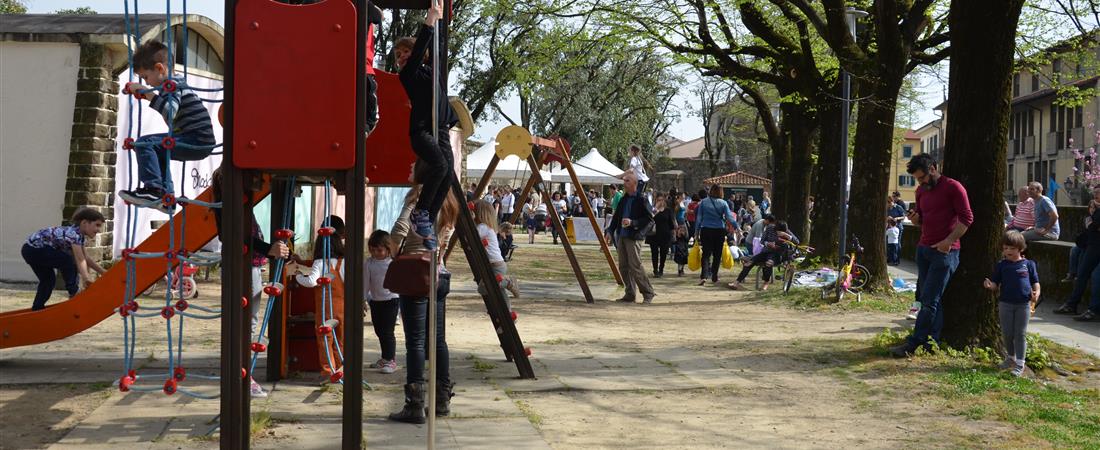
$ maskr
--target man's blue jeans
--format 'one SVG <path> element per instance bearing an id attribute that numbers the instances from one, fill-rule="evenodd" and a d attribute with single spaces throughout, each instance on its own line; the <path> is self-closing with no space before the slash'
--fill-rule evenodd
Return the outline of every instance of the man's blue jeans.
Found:
<path id="1" fill-rule="evenodd" d="M 918 268 L 917 295 L 921 308 L 918 314 L 913 334 L 909 337 L 908 346 L 910 350 L 914 350 L 919 346 L 927 344 L 929 338 L 938 342 L 944 321 L 941 300 L 944 290 L 959 263 L 959 251 L 955 249 L 946 254 L 927 246 L 918 246 L 916 254 L 916 261 Z"/>
<path id="2" fill-rule="evenodd" d="M 141 136 L 135 142 L 134 151 L 138 168 L 139 179 L 146 188 L 168 191 L 163 174 L 168 171 L 169 162 L 167 152 L 162 144 L 163 138 L 169 135 L 162 133 Z M 192 146 L 201 146 L 201 148 L 184 148 L 178 144 L 171 151 L 171 160 L 182 161 L 196 161 L 204 159 L 210 155 L 213 150 L 208 143 L 201 142 L 184 135 L 176 135 L 172 137 L 177 144 L 183 143 Z"/>

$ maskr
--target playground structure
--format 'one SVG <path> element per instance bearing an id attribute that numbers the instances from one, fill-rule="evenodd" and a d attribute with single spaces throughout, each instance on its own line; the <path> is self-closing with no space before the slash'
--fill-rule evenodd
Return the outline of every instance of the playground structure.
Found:
<path id="1" fill-rule="evenodd" d="M 224 149 L 221 203 L 209 189 L 194 199 L 169 195 L 156 201 L 128 207 L 184 207 L 151 237 L 135 247 L 129 242 L 123 261 L 74 298 L 39 311 L 19 310 L 0 315 L 0 347 L 4 348 L 48 342 L 78 333 L 117 313 L 124 321 L 125 360 L 119 390 L 178 392 L 200 398 L 220 398 L 221 448 L 246 450 L 249 446 L 249 381 L 259 353 L 268 352 L 268 377 L 278 379 L 285 350 L 263 345 L 263 335 L 270 330 L 269 343 L 281 342 L 282 327 L 270 319 L 281 315 L 285 294 L 281 261 L 274 262 L 271 278 L 262 291 L 270 300 L 259 335 L 252 342 L 248 309 L 250 287 L 249 246 L 238 247 L 252 233 L 248 213 L 269 191 L 284 194 L 273 196 L 272 218 L 283 218 L 274 239 L 286 240 L 294 236 L 286 218 L 293 216 L 291 197 L 298 176 L 333 186 L 346 194 L 347 246 L 346 273 L 361 273 L 364 261 L 365 188 L 370 174 L 378 185 L 404 185 L 410 163 L 415 159 L 408 140 L 408 99 L 395 74 L 376 72 L 381 122 L 367 139 L 366 120 L 367 55 L 370 39 L 366 0 L 330 1 L 306 5 L 291 5 L 262 0 L 226 1 L 224 116 Z M 337 342 L 335 358 L 342 359 L 343 368 L 332 380 L 353 388 L 344 390 L 342 448 L 359 448 L 362 442 L 362 377 L 363 280 L 358 276 L 347 277 L 344 325 L 334 321 L 331 303 L 325 302 L 324 323 L 316 332 L 337 341 L 336 325 L 344 328 L 343 348 Z M 182 367 L 183 317 L 222 319 L 221 359 L 219 395 L 191 392 L 180 386 L 188 376 Z M 206 265 L 220 262 L 193 254 L 219 233 L 211 209 L 222 207 L 222 252 L 223 286 L 220 310 L 201 308 L 206 314 L 196 314 L 183 298 L 176 299 L 172 287 L 183 297 L 185 284 L 172 281 L 182 262 Z M 138 379 L 156 377 L 137 374 L 131 365 L 137 318 L 157 318 L 167 320 L 169 364 L 163 387 L 142 386 Z M 505 356 L 515 363 L 521 378 L 534 378 L 530 361 L 501 291 L 491 288 L 482 296 Z M 455 229 L 477 283 L 494 277 L 471 216 L 460 213 Z M 136 295 L 167 276 L 164 308 L 138 306 Z M 393 8 L 426 8 L 426 2 L 386 1 L 378 5 Z M 169 81 L 152 89 L 174 93 L 191 87 Z M 463 198 L 457 177 L 450 176 L 452 195 Z M 316 85 L 322 85 L 344 96 L 317 95 Z M 264 179 L 258 190 L 245 187 L 245 180 Z M 179 322 L 179 337 L 173 350 L 173 316 Z M 324 226 L 317 231 L 322 240 L 332 235 L 332 227 Z M 177 144 L 170 135 L 161 143 L 170 152 Z M 446 52 L 433 52 L 442 67 L 446 67 Z M 128 150 L 139 144 L 129 136 L 123 146 Z M 128 31 L 132 21 L 127 0 L 125 18 Z M 447 20 L 441 20 L 439 34 L 446 36 Z M 136 36 L 127 31 L 128 45 L 136 45 Z"/>
<path id="2" fill-rule="evenodd" d="M 561 164 L 570 174 L 574 188 L 579 192 L 586 192 L 577 175 L 570 158 L 570 146 L 564 138 L 558 137 L 549 139 L 531 135 L 526 129 L 514 125 L 503 128 L 498 134 L 496 150 L 474 191 L 474 198 L 480 198 L 489 184 L 500 161 L 513 154 L 528 163 L 531 174 L 520 197 L 515 201 L 515 205 L 522 205 L 533 190 L 538 193 L 549 211 L 556 211 L 549 195 L 542 195 L 544 191 L 544 181 L 539 170 L 543 166 L 555 161 Z M 562 244 L 587 303 L 595 303 L 583 272 L 577 260 L 571 244 L 566 237 L 564 224 L 558 214 L 550 213 L 552 224 L 562 238 Z M 622 278 L 603 233 L 597 231 L 598 240 L 611 272 L 619 285 L 623 284 Z M 586 195 L 580 195 L 585 214 L 594 231 L 601 229 Z M 508 221 L 514 223 L 521 209 L 516 207 Z M 449 247 L 443 258 L 448 259 L 451 252 Z M 457 237 L 452 237 L 452 244 Z"/>

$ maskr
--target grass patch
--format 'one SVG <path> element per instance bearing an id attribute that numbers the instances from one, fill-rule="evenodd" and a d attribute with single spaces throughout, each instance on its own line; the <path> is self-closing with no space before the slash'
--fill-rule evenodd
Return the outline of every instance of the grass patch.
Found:
<path id="1" fill-rule="evenodd" d="M 666 367 L 674 369 L 678 367 L 678 364 L 670 361 L 667 361 L 659 359 L 655 359 L 656 362 Z"/>
<path id="2" fill-rule="evenodd" d="M 263 434 L 263 433 L 274 425 L 274 421 L 268 411 L 265 410 L 254 413 L 250 416 L 250 435 L 253 437 L 257 437 Z"/>
<path id="3" fill-rule="evenodd" d="M 1058 448 L 1100 449 L 1100 390 L 1094 389 L 1070 390 L 1024 378 L 1013 377 L 1005 373 L 986 368 L 978 369 L 955 368 L 933 377 L 937 384 L 937 392 L 958 406 L 957 413 L 972 419 L 989 419 L 1011 423 L 1034 437 L 1048 442 Z"/>
<path id="4" fill-rule="evenodd" d="M 555 338 L 549 340 L 543 341 L 542 344 L 553 345 L 570 345 L 577 344 L 579 341 L 569 339 L 561 338 Z"/>
<path id="5" fill-rule="evenodd" d="M 475 355 L 471 354 L 472 355 L 468 355 L 466 359 L 472 361 L 473 368 L 475 372 L 482 373 L 486 373 L 491 371 L 497 367 L 495 364 L 488 362 L 482 360 Z"/>
<path id="6" fill-rule="evenodd" d="M 525 415 L 527 419 L 536 429 L 540 429 L 543 419 L 541 415 L 537 413 L 527 401 L 517 399 L 514 401 L 518 409 Z"/>
<path id="7" fill-rule="evenodd" d="M 798 310 L 849 311 L 869 311 L 901 314 L 907 312 L 911 302 L 911 296 L 903 296 L 891 292 L 885 293 L 872 293 L 866 292 L 861 295 L 861 300 L 857 301 L 855 295 L 846 295 L 841 303 L 831 303 L 833 299 L 828 296 L 823 300 L 820 288 L 793 288 L 787 293 L 782 292 L 780 286 L 776 285 L 767 291 L 757 291 L 751 294 L 748 299 L 784 305 Z"/>
<path id="8" fill-rule="evenodd" d="M 908 335 L 908 331 L 886 329 L 870 339 L 872 358 L 850 360 L 848 366 L 834 368 L 826 372 L 843 383 L 857 410 L 873 413 L 897 412 L 889 406 L 890 399 L 900 395 L 930 403 L 931 407 L 971 420 L 995 421 L 1010 424 L 1020 434 L 1007 437 L 1010 441 L 1022 439 L 1025 447 L 1036 447 L 1035 441 L 1044 442 L 1051 448 L 1100 449 L 1100 394 L 1096 376 L 1087 373 L 1100 370 L 1097 358 L 1035 336 L 1029 336 L 1029 365 L 1035 370 L 1036 378 L 1016 377 L 995 368 L 1001 357 L 992 349 L 973 348 L 961 350 L 935 346 L 932 352 L 919 351 L 910 359 L 884 359 L 887 349 L 902 342 Z M 1062 377 L 1052 367 L 1067 368 L 1072 366 L 1079 375 Z"/>

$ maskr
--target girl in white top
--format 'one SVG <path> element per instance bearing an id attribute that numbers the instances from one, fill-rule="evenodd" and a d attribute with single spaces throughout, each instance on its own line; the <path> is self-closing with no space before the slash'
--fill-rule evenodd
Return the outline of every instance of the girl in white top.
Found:
<path id="1" fill-rule="evenodd" d="M 384 287 L 385 278 L 392 259 L 390 250 L 391 246 L 389 233 L 383 230 L 375 230 L 368 239 L 368 249 L 371 257 L 367 261 L 364 268 L 364 284 L 367 288 L 364 310 L 368 307 L 374 331 L 379 340 L 381 351 L 381 358 L 371 366 L 380 370 L 382 374 L 393 374 L 398 368 L 395 357 L 396 349 L 396 340 L 394 331 L 399 311 L 399 296 L 391 292 Z"/>
<path id="2" fill-rule="evenodd" d="M 631 145 L 629 150 L 630 156 L 627 171 L 620 175 L 618 178 L 622 178 L 628 173 L 632 173 L 637 177 L 638 183 L 637 192 L 645 192 L 645 187 L 649 180 L 649 178 L 645 171 L 646 162 L 641 153 L 641 148 L 637 145 Z"/>
<path id="3" fill-rule="evenodd" d="M 492 205 L 483 199 L 475 203 L 475 219 L 479 236 L 487 251 L 489 260 L 497 282 L 501 289 L 507 289 L 516 299 L 520 296 L 517 283 L 508 273 L 508 267 L 501 253 L 497 236 L 497 224 L 495 210 Z M 483 288 L 479 285 L 479 293 Z"/>

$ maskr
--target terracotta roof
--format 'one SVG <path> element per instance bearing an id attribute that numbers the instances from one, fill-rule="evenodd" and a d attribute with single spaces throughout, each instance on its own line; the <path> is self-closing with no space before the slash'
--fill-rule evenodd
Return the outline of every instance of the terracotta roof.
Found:
<path id="1" fill-rule="evenodd" d="M 769 179 L 743 172 L 735 172 L 710 178 L 704 180 L 704 184 L 735 185 L 764 186 L 770 186 L 771 182 Z"/>
<path id="2" fill-rule="evenodd" d="M 675 146 L 669 147 L 668 157 L 672 159 L 695 159 L 699 157 L 705 146 L 705 142 L 703 137 L 699 137 L 699 138 L 687 141 Z"/>
<path id="3" fill-rule="evenodd" d="M 914 130 L 906 130 L 904 137 L 905 140 L 920 140 L 920 136 L 916 134 Z"/>

